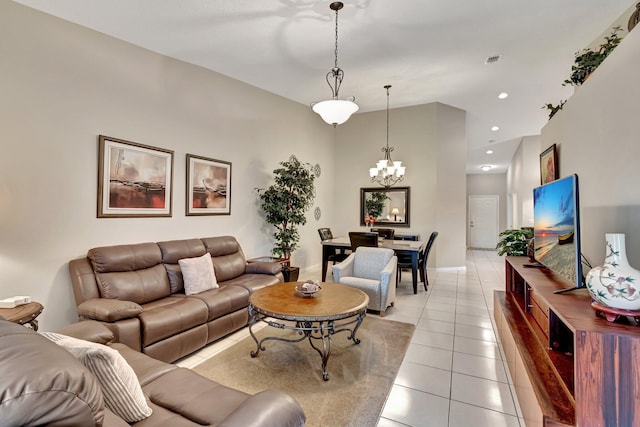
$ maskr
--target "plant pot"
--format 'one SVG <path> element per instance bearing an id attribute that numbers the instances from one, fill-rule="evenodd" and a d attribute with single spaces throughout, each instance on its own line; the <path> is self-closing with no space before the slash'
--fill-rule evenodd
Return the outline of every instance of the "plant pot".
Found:
<path id="1" fill-rule="evenodd" d="M 282 272 L 284 279 L 285 282 L 294 282 L 298 281 L 299 275 L 299 267 L 282 267 Z"/>
<path id="2" fill-rule="evenodd" d="M 600 304 L 604 306 L 627 310 L 640 310 L 640 291 L 639 287 L 640 271 L 629 265 L 627 259 L 624 234 L 612 234 L 606 234 L 606 256 L 603 265 L 591 269 L 586 277 L 586 283 L 593 299 Z"/>

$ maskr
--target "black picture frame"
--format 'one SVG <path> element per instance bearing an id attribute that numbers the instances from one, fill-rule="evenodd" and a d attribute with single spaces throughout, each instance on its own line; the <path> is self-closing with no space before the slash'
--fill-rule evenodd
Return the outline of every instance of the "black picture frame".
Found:
<path id="1" fill-rule="evenodd" d="M 360 225 L 367 226 L 410 227 L 410 187 L 406 187 L 374 188 L 369 187 L 360 189 Z M 375 197 L 383 198 L 381 207 L 378 206 L 372 207 L 372 203 L 376 205 Z M 374 222 L 368 220 L 373 212 L 374 216 Z M 392 213 L 395 207 L 399 213 Z"/>

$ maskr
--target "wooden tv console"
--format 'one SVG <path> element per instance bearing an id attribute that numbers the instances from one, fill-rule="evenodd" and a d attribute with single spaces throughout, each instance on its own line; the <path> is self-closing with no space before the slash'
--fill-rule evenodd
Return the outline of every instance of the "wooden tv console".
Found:
<path id="1" fill-rule="evenodd" d="M 571 287 L 570 283 L 548 269 L 523 267 L 529 260 L 525 257 L 506 257 L 506 291 L 494 291 L 494 316 L 511 375 L 527 427 L 542 426 L 578 426 L 582 427 L 603 426 L 618 426 L 623 427 L 640 426 L 640 327 L 628 323 L 611 323 L 597 316 L 590 305 L 591 299 L 586 288 L 563 294 L 553 294 L 554 291 Z"/>

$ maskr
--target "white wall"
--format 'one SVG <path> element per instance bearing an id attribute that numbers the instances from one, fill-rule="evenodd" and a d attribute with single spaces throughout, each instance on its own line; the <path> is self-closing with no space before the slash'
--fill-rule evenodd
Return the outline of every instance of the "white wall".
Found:
<path id="1" fill-rule="evenodd" d="M 504 231 L 507 227 L 507 211 L 506 172 L 499 174 L 471 174 L 467 175 L 467 224 L 469 223 L 468 212 L 468 197 L 474 195 L 495 195 L 499 196 L 499 205 L 498 232 Z"/>
<path id="2" fill-rule="evenodd" d="M 466 156 L 465 111 L 438 103 L 390 110 L 389 145 L 396 148 L 392 153 L 392 160 L 401 160 L 406 167 L 406 178 L 398 185 L 411 187 L 411 205 L 410 228 L 396 228 L 397 233 L 407 232 L 418 233 L 424 240 L 436 229 L 440 234 L 429 260 L 433 267 L 461 267 L 465 265 L 465 200 L 466 194 L 465 167 Z M 337 128 L 335 167 L 336 175 L 334 218 L 332 228 L 335 235 L 345 235 L 350 231 L 366 229 L 360 225 L 359 188 L 364 187 L 376 187 L 370 181 L 368 171 L 383 156 L 381 149 L 386 143 L 386 110 L 354 115 L 348 122 Z"/>
<path id="3" fill-rule="evenodd" d="M 46 307 L 40 318 L 42 330 L 52 330 L 77 319 L 67 266 L 68 260 L 84 256 L 89 247 L 231 234 L 239 240 L 248 258 L 270 253 L 273 229 L 260 218 L 254 188 L 270 185 L 273 168 L 294 153 L 301 161 L 320 164 L 322 172 L 316 183 L 316 201 L 301 232 L 301 248 L 293 254 L 293 262 L 303 269 L 319 265 L 321 254 L 316 228 L 328 226 L 343 233 L 359 227 L 359 187 L 370 186 L 367 172 L 381 154 L 379 150 L 385 143 L 385 111 L 355 115 L 348 123 L 333 130 L 305 105 L 298 104 L 213 72 L 157 54 L 11 2 L 0 2 L 0 127 L 2 131 L 0 165 L 0 297 L 29 294 Z M 412 187 L 412 226 L 408 231 L 420 233 L 424 239 L 434 228 L 442 233 L 429 260 L 441 267 L 457 267 L 465 265 L 465 112 L 439 103 L 393 110 L 391 118 L 391 144 L 397 147 L 392 157 L 407 164 L 406 184 Z M 97 136 L 101 134 L 167 149 L 174 150 L 173 213 L 172 218 L 97 218 Z M 232 162 L 231 216 L 185 217 L 185 155 L 189 153 Z M 312 216 L 313 208 L 320 207 L 323 215 L 318 222 Z"/>
<path id="4" fill-rule="evenodd" d="M 334 131 L 308 108 L 218 74 L 137 47 L 10 2 L 0 2 L 0 121 L 2 152 L 0 164 L 0 297 L 29 294 L 46 307 L 40 318 L 42 330 L 51 330 L 77 319 L 67 266 L 68 260 L 86 255 L 88 248 L 105 245 L 233 234 L 240 242 L 247 257 L 269 254 L 272 243 L 270 230 L 259 216 L 254 188 L 269 185 L 273 168 L 294 153 L 302 161 L 321 164 L 323 173 L 317 181 L 316 206 L 321 206 L 326 216 L 332 217 L 334 176 Z M 101 134 L 174 150 L 173 216 L 169 218 L 96 219 L 97 175 L 97 136 Z M 187 153 L 230 161 L 232 165 L 231 216 L 185 217 L 185 157 Z M 293 254 L 294 263 L 303 267 L 320 263 L 321 253 L 316 230 L 326 218 L 317 223 L 310 213 L 309 222 L 301 231 L 301 249 Z"/>
<path id="5" fill-rule="evenodd" d="M 533 226 L 533 188 L 540 186 L 540 171 L 539 167 L 540 143 L 540 136 L 528 136 L 522 138 L 520 145 L 516 151 L 506 174 L 507 194 L 514 195 L 514 200 L 517 200 L 514 211 L 513 222 L 513 228 L 528 227 Z"/>
<path id="6" fill-rule="evenodd" d="M 640 30 L 636 27 L 575 93 L 568 101 L 563 108 L 542 130 L 542 151 L 555 142 L 558 147 L 561 178 L 575 172 L 579 175 L 582 251 L 593 265 L 602 264 L 604 257 L 605 233 L 612 232 L 626 233 L 627 256 L 631 264 L 638 268 L 640 264 L 640 171 L 638 164 L 640 157 L 640 149 L 638 120 L 640 116 L 640 86 L 637 78 L 640 67 Z"/>

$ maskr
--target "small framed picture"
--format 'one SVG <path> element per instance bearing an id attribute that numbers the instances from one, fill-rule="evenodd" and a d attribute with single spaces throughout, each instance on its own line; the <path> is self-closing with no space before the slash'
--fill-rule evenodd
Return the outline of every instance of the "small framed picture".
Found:
<path id="1" fill-rule="evenodd" d="M 187 183 L 186 212 L 186 216 L 201 215 L 230 215 L 231 199 L 231 163 L 225 161 L 187 154 L 186 159 L 187 164 L 186 167 L 187 172 L 186 183 Z"/>
<path id="2" fill-rule="evenodd" d="M 545 184 L 553 181 L 559 178 L 559 171 L 558 164 L 557 151 L 556 144 L 553 145 L 546 149 L 540 156 L 540 168 L 541 184 Z"/>
<path id="3" fill-rule="evenodd" d="M 172 217 L 172 191 L 173 151 L 106 136 L 99 135 L 98 200 L 97 217 L 101 218 L 110 217 Z"/>

